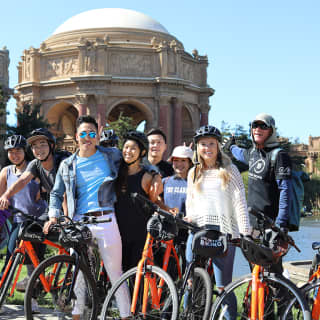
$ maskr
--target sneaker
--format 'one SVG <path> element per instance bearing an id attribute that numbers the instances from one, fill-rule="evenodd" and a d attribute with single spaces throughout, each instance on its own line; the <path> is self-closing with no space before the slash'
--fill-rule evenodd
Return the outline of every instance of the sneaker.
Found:
<path id="1" fill-rule="evenodd" d="M 33 314 L 37 314 L 40 313 L 38 302 L 33 298 L 32 297 L 31 304 L 32 308 L 32 312 Z"/>
<path id="2" fill-rule="evenodd" d="M 25 277 L 25 278 L 17 283 L 15 289 L 20 292 L 25 292 L 29 279 L 29 277 Z"/>

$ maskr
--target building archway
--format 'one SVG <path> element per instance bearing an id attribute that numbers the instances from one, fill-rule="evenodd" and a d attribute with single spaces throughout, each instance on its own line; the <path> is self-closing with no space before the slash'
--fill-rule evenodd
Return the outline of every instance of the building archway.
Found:
<path id="1" fill-rule="evenodd" d="M 153 120 L 153 116 L 151 111 L 149 107 L 140 101 L 136 100 L 121 100 L 116 102 L 109 108 L 109 112 L 107 115 L 107 122 L 111 122 L 116 121 L 119 117 L 122 112 L 123 117 L 124 116 L 132 118 L 134 127 L 137 128 L 144 120 L 146 123 L 145 127 L 147 128 L 151 125 Z"/>
<path id="2" fill-rule="evenodd" d="M 49 122 L 52 126 L 49 130 L 57 137 L 57 141 L 58 147 L 60 146 L 69 151 L 74 152 L 76 148 L 76 142 L 74 137 L 75 135 L 76 127 L 75 129 L 76 120 L 78 116 L 78 111 L 70 102 L 66 101 L 62 101 L 50 108 L 46 116 Z"/>

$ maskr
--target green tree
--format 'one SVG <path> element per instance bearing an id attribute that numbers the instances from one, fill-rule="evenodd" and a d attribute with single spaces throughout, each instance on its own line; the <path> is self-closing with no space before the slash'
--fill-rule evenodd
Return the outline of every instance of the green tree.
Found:
<path id="1" fill-rule="evenodd" d="M 113 129 L 119 138 L 119 148 L 122 149 L 123 142 L 123 138 L 127 131 L 134 130 L 135 130 L 135 127 L 133 123 L 133 119 L 130 117 L 124 116 L 122 112 L 121 112 L 117 120 L 109 123 L 108 127 L 104 128 L 107 129 Z"/>
<path id="2" fill-rule="evenodd" d="M 17 120 L 18 126 L 7 126 L 7 134 L 10 135 L 16 134 L 21 135 L 28 137 L 32 130 L 39 128 L 50 128 L 51 126 L 48 121 L 48 120 L 43 117 L 40 113 L 41 104 L 37 104 L 33 106 L 27 104 L 23 106 L 21 111 L 17 113 Z"/>
<path id="3" fill-rule="evenodd" d="M 240 147 L 245 148 L 249 148 L 253 145 L 252 144 L 248 131 L 244 129 L 244 127 L 240 125 L 236 125 L 232 128 L 227 122 L 223 121 L 222 120 L 221 127 L 221 131 L 222 137 L 223 139 L 227 138 L 228 139 L 233 135 L 234 135 L 236 139 L 236 144 Z M 236 165 L 240 172 L 243 172 L 248 170 L 248 166 L 239 161 L 233 157 L 231 152 L 227 152 L 228 156 L 232 159 L 232 162 Z"/>

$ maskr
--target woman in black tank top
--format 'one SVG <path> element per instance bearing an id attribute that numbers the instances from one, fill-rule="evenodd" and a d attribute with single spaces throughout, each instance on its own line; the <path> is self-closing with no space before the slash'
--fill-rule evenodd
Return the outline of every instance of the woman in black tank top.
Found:
<path id="1" fill-rule="evenodd" d="M 151 174 L 146 171 L 141 165 L 142 158 L 146 155 L 148 148 L 148 141 L 144 134 L 136 131 L 131 131 L 125 136 L 123 148 L 122 152 L 123 158 L 119 171 L 119 175 L 116 183 L 117 201 L 115 205 L 115 210 L 118 224 L 122 240 L 122 263 L 124 272 L 137 265 L 141 257 L 147 233 L 146 230 L 146 225 L 150 215 L 142 210 L 140 206 L 133 201 L 130 194 L 136 192 L 149 198 L 153 201 L 157 200 L 159 195 L 163 192 L 162 184 L 160 175 L 158 175 L 158 179 L 154 179 Z M 154 188 L 156 183 L 161 187 Z"/>

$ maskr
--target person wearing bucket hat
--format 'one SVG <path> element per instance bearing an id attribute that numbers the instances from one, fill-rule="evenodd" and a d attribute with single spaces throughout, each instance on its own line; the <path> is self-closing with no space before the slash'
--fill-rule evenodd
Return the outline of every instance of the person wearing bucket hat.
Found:
<path id="1" fill-rule="evenodd" d="M 26 169 L 28 164 L 28 159 L 26 151 L 27 145 L 26 139 L 21 135 L 14 135 L 8 137 L 5 141 L 4 146 L 8 159 L 11 164 L 3 168 L 0 173 L 0 195 L 2 195 L 22 176 Z M 42 215 L 45 211 L 47 207 L 46 202 L 40 199 L 40 186 L 38 182 L 32 179 L 24 188 L 12 196 L 9 203 L 15 208 L 22 211 L 27 214 L 38 216 Z M 20 214 L 15 214 L 13 217 L 13 221 L 11 231 L 9 236 L 6 257 L 2 272 L 5 268 L 16 246 L 16 241 L 20 227 L 25 218 Z M 27 283 L 28 277 L 17 283 L 17 290 L 23 291 L 25 288 Z M 25 263 L 27 267 L 29 277 L 34 269 L 29 258 L 27 258 Z M 36 244 L 40 259 L 43 257 L 45 248 L 46 247 Z M 11 210 L 0 210 L 0 218 L 1 224 L 5 222 L 4 215 L 6 212 L 11 214 Z"/>
<path id="2" fill-rule="evenodd" d="M 194 162 L 194 167 L 189 170 L 187 182 L 186 216 L 185 219 L 196 224 L 200 227 L 219 229 L 223 234 L 230 234 L 233 238 L 237 238 L 241 235 L 247 236 L 251 234 L 251 229 L 245 196 L 245 190 L 242 178 L 236 166 L 232 164 L 231 159 L 220 149 L 221 133 L 216 127 L 208 125 L 199 128 L 194 135 L 194 145 L 195 149 Z M 226 285 L 232 281 L 233 266 L 235 254 L 235 247 L 228 244 L 228 248 L 224 256 L 212 257 L 216 285 L 218 290 L 222 291 Z M 225 316 L 226 319 L 235 319 L 237 301 L 235 296 L 230 296 L 227 302 L 229 306 Z M 192 245 L 194 234 L 190 233 L 187 241 L 186 258 L 188 264 L 192 261 Z"/>
<path id="3" fill-rule="evenodd" d="M 185 215 L 185 205 L 187 190 L 187 177 L 189 169 L 192 167 L 193 150 L 189 147 L 184 145 L 175 147 L 168 161 L 171 163 L 174 171 L 174 175 L 162 179 L 163 187 L 163 201 L 167 210 L 174 214 L 178 214 L 183 218 Z M 180 245 L 179 249 L 181 249 L 180 255 L 183 260 L 181 267 L 184 269 L 186 264 L 185 261 L 185 246 L 188 235 L 187 230 L 179 229 L 177 237 L 173 240 Z M 168 271 L 173 278 L 177 278 L 177 272 L 174 261 L 169 261 Z"/>
<path id="4" fill-rule="evenodd" d="M 18 180 L 7 189 L 0 199 L 0 208 L 7 208 L 9 204 L 9 199 L 13 197 L 18 192 L 24 188 L 30 181 L 36 178 L 40 179 L 41 189 L 41 197 L 49 203 L 49 195 L 54 183 L 57 170 L 61 161 L 72 154 L 64 150 L 56 151 L 55 149 L 56 143 L 56 139 L 48 129 L 44 128 L 39 128 L 34 130 L 33 130 L 27 140 L 28 145 L 32 152 L 35 159 L 30 162 L 24 172 Z"/>
<path id="5" fill-rule="evenodd" d="M 174 170 L 174 175 L 162 179 L 164 191 L 163 196 L 164 201 L 165 205 L 172 209 L 170 211 L 177 213 L 185 213 L 185 205 L 187 185 L 187 177 L 189 169 L 192 167 L 193 150 L 189 147 L 183 145 L 175 147 L 168 161 L 171 162 Z"/>

